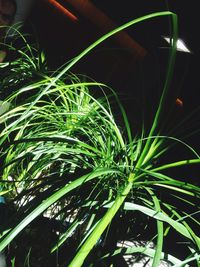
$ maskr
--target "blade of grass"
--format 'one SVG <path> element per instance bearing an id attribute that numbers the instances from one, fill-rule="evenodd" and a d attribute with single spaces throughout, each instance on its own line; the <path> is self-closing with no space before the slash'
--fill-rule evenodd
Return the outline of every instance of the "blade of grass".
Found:
<path id="1" fill-rule="evenodd" d="M 159 264 L 161 259 L 162 250 L 163 246 L 163 238 L 164 234 L 163 229 L 163 222 L 158 220 L 156 221 L 157 227 L 157 232 L 158 234 L 156 247 L 155 254 L 153 258 L 153 260 L 152 267 L 156 267 L 160 265 Z M 153 191 L 148 188 L 146 188 L 146 189 L 152 198 L 154 203 L 156 213 L 157 212 L 161 212 L 160 204 L 158 199 L 154 193 L 153 192 Z"/>
<path id="2" fill-rule="evenodd" d="M 81 185 L 82 184 L 98 177 L 102 175 L 105 175 L 111 173 L 116 173 L 120 172 L 118 170 L 108 169 L 104 169 L 102 170 L 98 170 L 94 171 L 75 180 L 75 181 L 68 184 L 62 188 L 45 200 L 39 205 L 18 224 L 14 229 L 9 232 L 7 236 L 3 238 L 4 239 L 0 241 L 0 251 L 2 251 L 19 233 L 31 222 L 39 215 L 42 213 L 50 206 L 69 192 L 75 189 Z"/>
<path id="3" fill-rule="evenodd" d="M 156 112 L 152 126 L 148 135 L 148 137 L 154 136 L 159 125 L 165 102 L 165 100 L 170 84 L 172 79 L 175 61 L 176 53 L 177 32 L 177 17 L 174 13 L 170 14 L 172 18 L 173 31 L 172 42 L 172 47 L 170 53 L 169 61 L 167 71 L 165 82 L 162 94 L 160 99 L 158 108 Z M 142 164 L 144 164 L 149 153 L 152 141 L 149 137 L 145 145 L 138 161 L 135 168 L 136 170 L 140 168 Z"/>

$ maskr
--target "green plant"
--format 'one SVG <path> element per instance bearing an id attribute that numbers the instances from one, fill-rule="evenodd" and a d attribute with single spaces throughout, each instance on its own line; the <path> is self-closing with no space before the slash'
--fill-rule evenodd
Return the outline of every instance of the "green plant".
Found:
<path id="1" fill-rule="evenodd" d="M 0 117 L 2 130 L 0 135 L 2 170 L 1 186 L 8 191 L 7 196 L 8 200 L 15 205 L 16 215 L 3 229 L 0 244 L 0 250 L 4 249 L 10 244 L 17 248 L 16 239 L 27 232 L 32 235 L 31 225 L 47 215 L 50 221 L 59 222 L 52 235 L 52 240 L 45 255 L 68 251 L 72 245 L 70 253 L 61 262 L 56 258 L 60 266 L 78 267 L 86 263 L 86 266 L 98 266 L 99 262 L 104 261 L 112 267 L 112 260 L 116 255 L 135 254 L 143 254 L 153 258 L 153 266 L 158 266 L 161 259 L 166 259 L 163 250 L 163 239 L 172 231 L 177 232 L 183 239 L 187 240 L 188 254 L 181 260 L 169 254 L 167 260 L 175 266 L 182 266 L 195 260 L 198 266 L 199 258 L 200 239 L 192 228 L 193 223 L 199 225 L 195 216 L 200 212 L 198 202 L 200 194 L 199 187 L 190 183 L 186 183 L 173 177 L 173 169 L 188 165 L 200 163 L 198 152 L 182 140 L 163 132 L 162 120 L 165 103 L 173 73 L 176 52 L 177 26 L 176 15 L 170 12 L 160 12 L 148 15 L 132 21 L 105 35 L 60 69 L 54 73 L 38 67 L 38 62 L 45 61 L 43 55 L 33 56 L 31 48 L 26 42 L 25 51 L 20 50 L 20 57 L 10 65 L 13 72 L 18 65 L 20 70 L 32 66 L 30 73 L 32 78 L 29 83 L 26 78 L 17 90 L 6 98 L 12 108 Z M 173 28 L 172 44 L 165 83 L 157 110 L 150 131 L 143 126 L 141 133 L 135 133 L 132 129 L 122 105 L 116 94 L 105 85 L 71 73 L 71 69 L 75 64 L 100 43 L 119 31 L 142 21 L 161 16 L 171 16 Z M 135 239 L 134 229 L 138 224 L 133 222 L 139 217 L 145 221 L 145 228 L 150 223 L 155 223 L 156 227 L 155 232 L 150 233 L 148 241 L 155 241 L 155 248 L 149 248 L 147 243 L 143 246 L 133 246 L 129 248 L 120 248 L 116 245 L 121 241 Z M 165 154 L 170 152 L 171 145 L 180 144 L 190 150 L 194 158 L 154 165 L 156 161 Z M 113 101 L 117 102 L 124 124 L 119 126 L 110 106 Z M 171 199 L 180 199 L 184 204 L 186 209 L 180 210 L 179 204 L 175 205 Z M 38 259 L 34 266 L 51 263 L 44 261 L 48 259 Z M 103 93 L 99 98 L 94 97 L 96 91 Z M 27 247 L 27 255 L 31 256 L 31 248 Z M 10 66 L 4 62 L 2 69 Z M 16 80 L 21 79 L 21 75 L 17 73 Z M 32 69 L 38 75 L 32 77 Z M 190 208 L 195 209 L 191 214 Z"/>

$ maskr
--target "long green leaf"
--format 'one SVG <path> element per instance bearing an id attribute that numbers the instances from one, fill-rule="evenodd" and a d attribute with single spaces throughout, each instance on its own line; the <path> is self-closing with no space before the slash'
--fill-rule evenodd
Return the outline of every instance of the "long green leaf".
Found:
<path id="1" fill-rule="evenodd" d="M 119 254 L 126 255 L 130 255 L 140 253 L 149 257 L 152 258 L 154 257 L 156 250 L 157 249 L 147 247 L 135 246 L 127 248 L 119 248 L 115 250 L 112 254 L 110 253 L 103 256 L 102 259 L 108 257 L 115 256 Z M 181 266 L 182 260 L 180 260 L 172 255 L 162 252 L 161 255 L 161 260 L 166 260 L 167 258 L 167 262 L 169 262 L 173 264 L 179 264 L 176 266 Z M 188 265 L 185 265 L 185 267 L 188 267 Z"/>
<path id="2" fill-rule="evenodd" d="M 166 77 L 164 86 L 162 94 L 160 99 L 158 108 L 155 115 L 152 126 L 148 135 L 148 137 L 150 137 L 156 135 L 156 131 L 160 123 L 161 116 L 165 105 L 165 99 L 172 79 L 175 61 L 176 54 L 177 32 L 177 18 L 176 14 L 171 13 L 167 15 L 171 15 L 172 19 L 173 31 L 172 42 L 172 46 L 170 55 L 169 60 Z M 152 141 L 151 138 L 148 138 L 140 157 L 137 163 L 136 168 L 138 170 L 141 166 L 143 164 L 150 158 L 152 157 L 150 152 L 151 150 Z"/>
<path id="3" fill-rule="evenodd" d="M 136 204 L 132 203 L 126 202 L 124 206 L 124 209 L 127 210 L 136 210 L 141 212 L 157 220 L 159 220 L 165 222 L 169 224 L 178 232 L 182 235 L 193 241 L 193 238 L 187 228 L 182 224 L 175 220 L 171 219 L 168 215 L 163 213 L 164 212 L 156 212 L 156 211 L 141 205 Z M 200 239 L 198 236 L 197 239 Z"/>
<path id="4" fill-rule="evenodd" d="M 62 188 L 45 200 L 39 205 L 18 224 L 13 230 L 9 232 L 7 236 L 0 241 L 0 251 L 2 251 L 19 233 L 31 222 L 38 216 L 42 213 L 50 206 L 64 196 L 71 191 L 75 189 L 84 183 L 103 175 L 106 175 L 112 173 L 119 173 L 119 171 L 118 170 L 110 169 L 100 169 L 92 172 L 77 179 L 69 184 L 68 184 Z"/>
<path id="5" fill-rule="evenodd" d="M 159 220 L 157 220 L 157 232 L 158 234 L 156 247 L 155 254 L 153 258 L 153 260 L 152 267 L 156 267 L 159 266 L 159 265 L 161 258 L 163 243 L 163 222 Z M 146 189 L 152 198 L 155 206 L 155 211 L 157 212 L 161 212 L 160 204 L 158 199 L 154 193 L 153 192 L 153 191 L 148 188 Z"/>

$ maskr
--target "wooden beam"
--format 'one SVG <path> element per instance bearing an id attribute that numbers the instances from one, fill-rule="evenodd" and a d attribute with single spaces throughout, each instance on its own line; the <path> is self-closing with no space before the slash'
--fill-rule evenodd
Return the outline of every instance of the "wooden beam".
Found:
<path id="1" fill-rule="evenodd" d="M 69 10 L 55 0 L 44 0 L 56 10 L 60 13 L 65 16 L 69 19 L 74 22 L 78 21 L 78 18 Z"/>
<path id="2" fill-rule="evenodd" d="M 91 1 L 87 0 L 64 0 L 70 5 L 84 17 L 86 18 L 99 28 L 101 30 L 105 33 L 106 33 L 118 27 L 117 26 L 104 12 L 103 12 L 94 5 Z M 117 41 L 119 45 L 127 49 L 129 49 L 135 58 L 140 61 L 144 58 L 147 53 L 146 49 L 144 48 L 139 44 L 131 37 L 124 31 L 122 31 L 117 34 L 114 37 Z"/>

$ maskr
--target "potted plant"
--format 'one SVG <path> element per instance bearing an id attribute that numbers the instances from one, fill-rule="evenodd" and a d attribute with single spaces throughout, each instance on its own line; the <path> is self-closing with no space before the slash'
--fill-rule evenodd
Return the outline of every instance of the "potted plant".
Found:
<path id="1" fill-rule="evenodd" d="M 1 229 L 0 250 L 6 249 L 11 266 L 120 266 L 125 265 L 124 255 L 132 255 L 134 261 L 141 255 L 145 255 L 152 260 L 152 266 L 158 266 L 163 261 L 176 266 L 186 266 L 192 262 L 198 266 L 200 239 L 193 229 L 193 224 L 198 225 L 196 216 L 199 212 L 198 200 L 200 191 L 198 186 L 179 180 L 173 174 L 175 169 L 200 163 L 198 152 L 183 140 L 175 136 L 171 128 L 167 133 L 163 123 L 163 112 L 173 73 L 176 51 L 177 29 L 177 16 L 170 12 L 158 12 L 134 20 L 116 29 L 102 37 L 76 57 L 56 71 L 48 72 L 44 55 L 33 48 L 22 35 L 25 45 L 18 53 L 18 57 L 10 63 L 5 62 L 0 66 L 5 74 L 4 85 L 9 89 L 11 84 L 17 87 L 9 93 L 5 100 L 11 104 L 11 108 L 0 116 L 1 126 L 0 140 L 1 148 L 1 186 L 8 191 L 6 195 L 8 206 L 13 215 L 9 217 Z M 124 109 L 116 93 L 106 85 L 72 73 L 71 68 L 100 43 L 116 33 L 137 23 L 167 15 L 172 19 L 173 31 L 172 41 L 166 78 L 158 106 L 150 130 L 143 125 L 141 132 L 134 132 Z M 186 254 L 180 259 L 173 253 L 165 253 L 164 239 L 174 233 L 178 234 L 186 244 Z M 157 161 L 169 152 L 176 143 L 191 151 L 191 158 L 176 160 L 170 157 L 168 162 Z M 117 103 L 124 125 L 117 125 L 117 115 L 112 112 L 112 103 Z M 148 233 L 145 243 L 142 239 L 146 229 Z M 95 97 L 95 91 L 101 92 L 100 96 Z M 179 199 L 185 204 L 180 208 Z M 127 246 L 127 241 L 131 241 L 131 247 Z"/>

